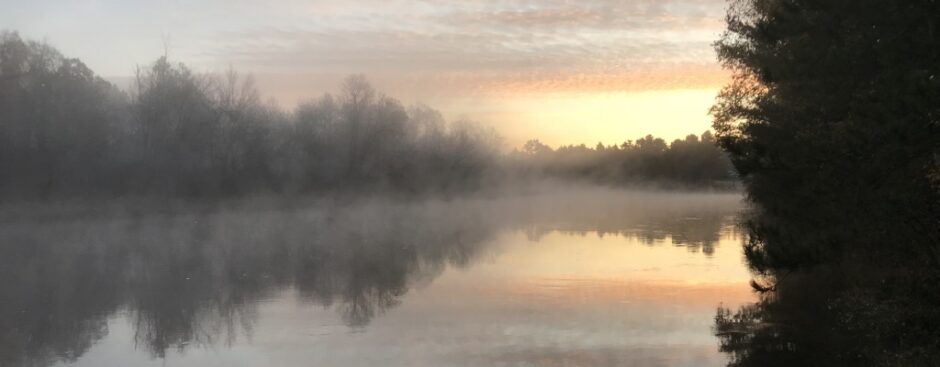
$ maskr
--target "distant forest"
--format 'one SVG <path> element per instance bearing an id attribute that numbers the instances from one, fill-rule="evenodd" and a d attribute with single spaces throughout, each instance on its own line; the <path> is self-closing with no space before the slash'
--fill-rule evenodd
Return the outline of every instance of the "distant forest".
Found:
<path id="1" fill-rule="evenodd" d="M 620 185 L 655 183 L 689 187 L 728 187 L 733 181 L 731 165 L 709 132 L 670 143 L 650 136 L 609 147 L 567 146 L 553 149 L 535 140 L 506 155 L 496 132 L 464 120 L 448 124 L 439 112 L 422 105 L 409 107 L 374 90 L 362 76 L 348 76 L 337 95 L 326 94 L 287 111 L 263 101 L 251 80 L 232 71 L 222 74 L 199 74 L 162 56 L 149 66 L 138 69 L 131 89 L 125 92 L 96 75 L 78 59 L 66 57 L 47 44 L 23 40 L 15 32 L 0 32 L 0 196 L 21 198 L 80 195 L 143 195 L 220 196 L 262 192 L 299 193 L 345 190 L 387 190 L 400 193 L 465 192 L 516 179 L 556 178 Z"/>
<path id="2" fill-rule="evenodd" d="M 551 177 L 589 181 L 597 183 L 627 183 L 646 182 L 664 186 L 727 188 L 734 186 L 733 169 L 725 153 L 720 150 L 712 133 L 706 131 L 699 136 L 691 134 L 682 140 L 678 139 L 668 144 L 662 139 L 650 135 L 618 145 L 605 146 L 599 142 L 593 149 L 583 145 L 569 145 L 553 149 L 537 140 L 530 140 L 520 149 L 513 150 L 508 157 L 508 165 L 513 172 L 526 177 Z"/>

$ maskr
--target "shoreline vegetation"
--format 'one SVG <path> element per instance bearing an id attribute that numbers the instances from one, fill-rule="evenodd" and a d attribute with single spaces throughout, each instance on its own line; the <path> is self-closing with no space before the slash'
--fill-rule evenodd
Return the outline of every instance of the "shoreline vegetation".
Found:
<path id="1" fill-rule="evenodd" d="M 363 193 L 378 192 L 409 197 L 425 195 L 451 196 L 515 185 L 524 186 L 543 179 L 626 187 L 655 187 L 681 189 L 735 190 L 737 182 L 729 162 L 710 131 L 669 142 L 648 135 L 613 146 L 568 145 L 553 149 L 535 139 L 507 153 L 495 131 L 468 121 L 446 122 L 438 111 L 423 105 L 408 106 L 373 89 L 362 75 L 348 76 L 336 95 L 327 94 L 305 101 L 291 111 L 263 101 L 251 78 L 230 71 L 222 74 L 200 74 L 162 57 L 147 67 L 139 67 L 131 90 L 123 91 L 97 76 L 78 59 L 68 58 L 49 45 L 21 39 L 16 32 L 0 32 L 0 173 L 0 196 L 6 200 L 82 197 L 146 197 L 217 198 L 264 194 L 282 195 Z"/>
<path id="2" fill-rule="evenodd" d="M 734 366 L 936 366 L 940 360 L 940 119 L 940 40 L 937 30 L 940 1 L 799 1 L 731 0 L 725 33 L 715 46 L 720 60 L 734 75 L 713 108 L 714 128 L 720 144 L 729 154 L 754 209 L 747 222 L 748 238 L 743 250 L 755 277 L 752 284 L 761 301 L 737 310 L 719 309 L 715 317 L 715 332 Z"/>

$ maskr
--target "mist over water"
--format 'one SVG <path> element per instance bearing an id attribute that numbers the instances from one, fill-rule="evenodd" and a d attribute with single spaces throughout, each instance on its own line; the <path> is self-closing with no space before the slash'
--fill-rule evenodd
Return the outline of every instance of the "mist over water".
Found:
<path id="1" fill-rule="evenodd" d="M 0 4 L 0 46 L 0 367 L 197 366 L 939 366 L 940 362 L 940 47 L 940 1 L 721 0 L 449 1 L 278 1 L 102 2 L 16 1 Z"/>
<path id="2" fill-rule="evenodd" d="M 543 365 L 546 358 L 571 364 L 642 361 L 678 365 L 724 364 L 709 327 L 716 305 L 737 305 L 750 300 L 735 219 L 742 205 L 739 194 L 630 191 L 582 186 L 547 185 L 506 193 L 441 200 L 409 200 L 381 197 L 351 199 L 325 198 L 262 198 L 178 204 L 128 201 L 26 205 L 4 211 L 0 225 L 0 271 L 7 280 L 0 288 L 1 359 L 5 364 L 58 365 L 303 365 L 315 361 L 329 365 L 509 365 L 528 364 Z"/>
<path id="3" fill-rule="evenodd" d="M 17 32 L 0 30 L 0 231 L 0 277 L 15 280 L 0 284 L 0 366 L 98 366 L 157 365 L 330 366 L 629 365 L 701 366 L 726 364 L 711 330 L 716 307 L 736 307 L 752 300 L 736 220 L 742 205 L 736 175 L 710 130 L 671 141 L 649 135 L 612 144 L 579 142 L 553 147 L 534 139 L 509 148 L 495 130 L 465 119 L 446 121 L 441 112 L 421 104 L 408 105 L 375 89 L 363 75 L 349 75 L 335 90 L 287 109 L 265 101 L 249 75 L 198 72 L 166 56 L 139 68 L 129 90 L 118 89 L 81 62 L 44 43 L 21 38 Z"/>

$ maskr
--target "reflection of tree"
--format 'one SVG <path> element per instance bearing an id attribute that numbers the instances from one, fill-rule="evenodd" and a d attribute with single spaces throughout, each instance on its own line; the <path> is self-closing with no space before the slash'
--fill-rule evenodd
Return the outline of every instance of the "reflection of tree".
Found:
<path id="1" fill-rule="evenodd" d="M 860 334 L 850 332 L 839 310 L 828 302 L 831 298 L 830 294 L 838 284 L 831 272 L 820 272 L 812 276 L 792 274 L 785 283 L 779 283 L 774 292 L 765 293 L 760 302 L 742 307 L 736 311 L 720 308 L 715 319 L 715 332 L 720 341 L 720 349 L 731 356 L 731 366 L 842 366 L 869 365 L 866 361 L 874 346 Z"/>
<path id="2" fill-rule="evenodd" d="M 408 276 L 416 269 L 415 264 L 419 255 L 414 247 L 398 242 L 398 238 L 390 237 L 387 242 L 378 247 L 370 243 L 371 238 L 358 234 L 346 234 L 343 242 L 337 242 L 330 251 L 308 254 L 297 265 L 303 272 L 297 283 L 301 295 L 306 299 L 329 307 L 338 298 L 344 321 L 350 326 L 363 326 L 379 313 L 398 304 L 399 298 L 408 291 Z"/>
<path id="3" fill-rule="evenodd" d="M 148 348 L 153 355 L 162 357 L 166 350 L 174 346 L 180 348 L 188 344 L 212 344 L 221 335 L 227 343 L 234 339 L 240 326 L 250 326 L 254 316 L 253 302 L 268 293 L 275 284 L 258 276 L 268 271 L 264 267 L 271 265 L 271 261 L 263 258 L 262 243 L 214 243 L 210 233 L 213 227 L 212 216 L 201 215 L 190 218 L 192 225 L 172 223 L 163 226 L 162 233 L 178 233 L 183 238 L 175 239 L 157 236 L 141 239 L 131 256 L 131 269 L 126 275 L 128 293 L 132 296 L 128 301 L 132 314 L 137 344 Z M 260 264 L 239 261 L 240 257 L 259 260 Z"/>
<path id="4" fill-rule="evenodd" d="M 556 231 L 568 234 L 584 236 L 593 233 L 600 237 L 609 235 L 620 236 L 637 240 L 648 245 L 660 244 L 668 240 L 673 245 L 686 247 L 692 252 L 701 252 L 706 255 L 712 255 L 723 231 L 732 228 L 729 224 L 733 222 L 733 218 L 726 213 L 710 211 L 701 213 L 697 216 L 684 217 L 680 216 L 651 216 L 638 223 L 629 220 L 611 224 L 600 229 L 591 229 L 596 227 L 591 225 L 591 221 L 598 218 L 586 217 L 579 217 L 577 222 L 558 223 L 554 225 L 538 224 L 533 224 L 524 228 L 527 238 L 532 241 L 539 241 L 543 236 Z"/>
<path id="5" fill-rule="evenodd" d="M 193 205 L 183 209 L 120 211 L 113 215 L 99 209 L 52 208 L 21 211 L 0 223 L 0 276 L 10 281 L 0 282 L 0 365 L 45 365 L 82 356 L 95 341 L 107 335 L 108 320 L 120 310 L 128 316 L 136 346 L 159 358 L 169 350 L 229 343 L 242 332 L 249 333 L 256 321 L 258 301 L 291 288 L 303 302 L 336 309 L 349 327 L 362 327 L 398 303 L 411 287 L 433 280 L 449 266 L 468 267 L 499 228 L 523 228 L 544 222 L 553 230 L 597 230 L 606 233 L 647 225 L 650 233 L 662 233 L 685 242 L 710 241 L 722 226 L 718 218 L 737 207 L 734 199 L 712 211 L 681 210 L 682 206 L 652 205 L 640 214 L 613 208 L 624 204 L 606 195 L 602 203 L 592 199 L 553 197 L 525 199 L 530 206 L 511 200 L 458 202 L 355 204 L 339 209 L 326 202 L 292 208 L 223 209 Z M 560 201 L 565 210 L 546 210 Z"/>
<path id="6" fill-rule="evenodd" d="M 538 241 L 544 236 L 555 231 L 583 236 L 593 233 L 602 237 L 608 235 L 621 236 L 637 240 L 648 245 L 654 245 L 668 241 L 673 245 L 686 247 L 692 252 L 701 252 L 706 255 L 712 255 L 716 245 L 726 231 L 734 231 L 735 219 L 739 209 L 737 197 L 731 196 L 720 199 L 674 193 L 681 205 L 661 198 L 638 202 L 632 197 L 608 196 L 601 201 L 585 200 L 578 196 L 578 202 L 566 202 L 565 198 L 557 199 L 561 204 L 537 206 L 530 208 L 530 212 L 511 211 L 515 222 L 531 241 Z"/>
<path id="7" fill-rule="evenodd" d="M 940 313 L 937 308 L 938 295 L 905 294 L 910 289 L 896 288 L 891 278 L 877 280 L 883 288 L 878 290 L 863 289 L 853 285 L 860 269 L 825 267 L 790 273 L 773 282 L 773 287 L 764 291 L 759 302 L 744 306 L 734 312 L 719 307 L 715 320 L 715 333 L 719 337 L 721 351 L 730 354 L 732 366 L 924 366 L 935 365 L 940 353 L 940 344 L 934 323 Z M 933 303 L 925 303 L 922 297 L 933 298 Z M 895 292 L 891 297 L 885 296 L 886 292 Z"/>
<path id="8" fill-rule="evenodd" d="M 120 295 L 116 291 L 119 281 L 109 276 L 113 268 L 111 262 L 101 256 L 91 246 L 69 246 L 67 242 L 59 246 L 47 246 L 43 240 L 33 236 L 29 227 L 15 227 L 4 233 L 6 237 L 0 249 L 0 275 L 4 281 L 0 282 L 0 365 L 18 365 L 26 362 L 25 356 L 33 358 L 36 365 L 46 364 L 56 358 L 73 360 L 88 350 L 93 342 L 107 333 L 106 323 L 108 315 L 118 307 Z"/>
<path id="9" fill-rule="evenodd" d="M 491 231 L 480 222 L 432 218 L 418 208 L 403 207 L 396 211 L 397 219 L 377 209 L 356 209 L 332 211 L 232 212 L 185 213 L 121 219 L 107 218 L 79 221 L 52 221 L 41 223 L 6 223 L 0 230 L 0 272 L 11 281 L 0 284 L 0 361 L 2 365 L 49 364 L 57 359 L 75 359 L 107 333 L 107 319 L 119 309 L 126 308 L 135 333 L 134 342 L 154 355 L 162 357 L 168 349 L 231 342 L 241 330 L 249 332 L 256 318 L 256 301 L 288 286 L 296 288 L 303 299 L 323 306 L 335 306 L 349 326 L 362 326 L 388 308 L 397 305 L 412 283 L 436 276 L 449 264 L 466 266 Z"/>

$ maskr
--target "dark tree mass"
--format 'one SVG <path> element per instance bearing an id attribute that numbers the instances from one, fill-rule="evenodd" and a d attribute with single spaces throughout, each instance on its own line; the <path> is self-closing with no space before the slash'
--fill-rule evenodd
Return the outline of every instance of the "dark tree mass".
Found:
<path id="1" fill-rule="evenodd" d="M 133 89 L 127 94 L 95 75 L 78 60 L 66 58 L 47 45 L 22 41 L 14 32 L 0 35 L 0 150 L 0 169 L 3 173 L 0 186 L 6 195 L 35 196 L 96 193 L 164 194 L 190 196 L 238 194 L 257 191 L 298 192 L 339 187 L 383 186 L 399 190 L 434 189 L 448 190 L 457 185 L 471 187 L 487 176 L 488 164 L 498 152 L 497 138 L 492 132 L 469 123 L 445 124 L 439 113 L 426 107 L 407 108 L 397 101 L 377 93 L 360 75 L 347 78 L 338 97 L 327 95 L 299 106 L 292 114 L 263 103 L 250 78 L 241 78 L 233 71 L 221 76 L 201 75 L 163 58 L 138 71 Z"/>
<path id="2" fill-rule="evenodd" d="M 509 157 L 511 170 L 525 176 L 548 177 L 581 180 L 596 183 L 623 183 L 640 181 L 654 183 L 661 186 L 681 186 L 701 188 L 731 188 L 736 183 L 729 160 L 721 150 L 716 148 L 716 142 L 711 132 L 706 131 L 700 137 L 692 134 L 681 140 L 676 140 L 667 145 L 664 140 L 650 135 L 618 145 L 604 146 L 601 142 L 593 149 L 583 145 L 569 145 L 553 149 L 537 140 L 530 140 L 519 150 L 513 151 Z"/>
<path id="3" fill-rule="evenodd" d="M 940 1 L 738 0 L 732 1 L 727 18 L 728 29 L 716 46 L 721 61 L 735 74 L 732 82 L 723 90 L 714 109 L 716 135 L 738 171 L 755 208 L 749 222 L 750 238 L 745 250 L 750 266 L 758 275 L 753 286 L 764 294 L 762 302 L 734 313 L 722 309 L 715 320 L 724 346 L 738 366 L 799 365 L 871 365 L 898 366 L 935 365 L 940 356 L 940 162 Z"/>
<path id="4" fill-rule="evenodd" d="M 507 157 L 501 150 L 499 137 L 491 130 L 469 122 L 447 123 L 439 112 L 424 106 L 405 107 L 398 101 L 376 92 L 362 76 L 347 77 L 339 93 L 307 101 L 289 113 L 263 101 L 251 80 L 231 71 L 222 75 L 203 75 L 163 58 L 146 67 L 139 68 L 130 91 L 123 91 L 96 75 L 79 60 L 66 57 L 46 44 L 22 40 L 15 32 L 0 33 L 0 192 L 5 197 L 37 197 L 83 195 L 119 195 L 226 196 L 263 192 L 291 194 L 343 190 L 382 190 L 410 194 L 427 192 L 450 193 L 481 189 L 525 170 L 525 177 L 581 178 L 615 185 L 645 181 L 660 181 L 707 187 L 731 181 L 730 166 L 708 133 L 667 144 L 650 136 L 615 147 L 563 147 L 554 151 L 535 142 L 526 145 L 523 152 Z"/>

